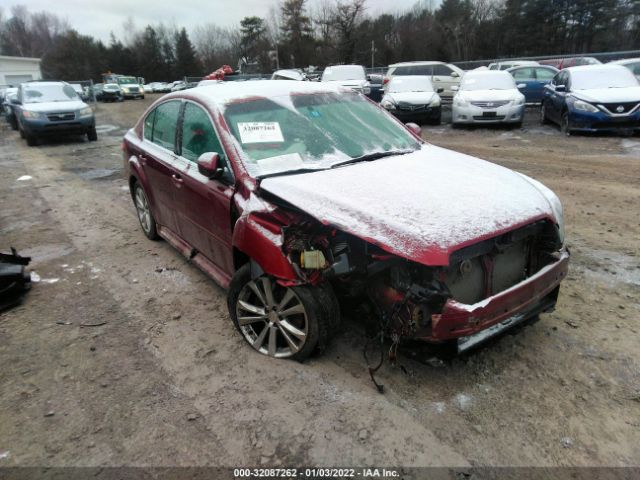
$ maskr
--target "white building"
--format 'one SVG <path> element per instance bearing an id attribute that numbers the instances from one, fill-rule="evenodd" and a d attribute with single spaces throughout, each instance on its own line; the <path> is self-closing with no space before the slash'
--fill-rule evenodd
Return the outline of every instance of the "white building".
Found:
<path id="1" fill-rule="evenodd" d="M 38 80 L 42 78 L 40 67 L 41 59 L 37 58 L 5 56 L 0 56 L 0 85 L 11 85 L 16 86 L 23 82 L 31 80 Z"/>

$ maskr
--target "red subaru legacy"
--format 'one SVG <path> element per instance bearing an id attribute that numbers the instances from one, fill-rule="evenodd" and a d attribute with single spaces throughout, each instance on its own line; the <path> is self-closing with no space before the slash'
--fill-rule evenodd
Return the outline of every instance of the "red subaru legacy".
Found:
<path id="1" fill-rule="evenodd" d="M 339 325 L 341 298 L 368 306 L 362 309 L 380 318 L 384 333 L 395 340 L 420 339 L 431 342 L 456 342 L 461 351 L 505 329 L 555 307 L 561 280 L 567 274 L 569 255 L 565 247 L 562 207 L 556 195 L 536 180 L 497 165 L 423 142 L 415 125 L 405 126 L 361 94 L 320 83 L 284 81 L 222 82 L 170 94 L 156 101 L 124 138 L 123 149 L 131 193 L 143 231 L 151 239 L 163 238 L 228 291 L 228 305 L 231 319 L 248 343 L 259 352 L 273 357 L 303 359 L 327 342 Z"/>

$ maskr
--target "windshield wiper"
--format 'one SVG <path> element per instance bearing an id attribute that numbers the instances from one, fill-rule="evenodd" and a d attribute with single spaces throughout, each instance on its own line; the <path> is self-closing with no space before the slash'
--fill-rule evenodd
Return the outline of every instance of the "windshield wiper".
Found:
<path id="1" fill-rule="evenodd" d="M 307 173 L 316 172 L 320 171 L 327 170 L 327 168 L 299 168 L 301 169 L 288 170 L 260 175 L 258 175 L 255 177 L 257 180 L 261 180 L 267 178 L 279 176 L 291 175 Z"/>
<path id="2" fill-rule="evenodd" d="M 334 164 L 330 167 L 331 169 L 347 165 L 361 162 L 366 161 L 371 161 L 379 159 L 386 157 L 398 155 L 402 155 L 414 152 L 414 149 L 407 149 L 403 150 L 398 150 L 386 151 L 374 152 L 370 153 Z"/>

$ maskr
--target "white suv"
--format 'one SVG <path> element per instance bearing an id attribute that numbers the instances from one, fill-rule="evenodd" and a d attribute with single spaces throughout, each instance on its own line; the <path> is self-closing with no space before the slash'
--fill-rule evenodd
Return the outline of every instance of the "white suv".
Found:
<path id="1" fill-rule="evenodd" d="M 440 97 L 452 98 L 455 92 L 450 88 L 453 86 L 458 86 L 464 71 L 455 65 L 434 61 L 417 61 L 415 62 L 403 62 L 390 65 L 385 77 L 384 84 L 386 85 L 393 76 L 412 76 L 417 75 L 430 77 L 435 91 L 441 92 Z"/>

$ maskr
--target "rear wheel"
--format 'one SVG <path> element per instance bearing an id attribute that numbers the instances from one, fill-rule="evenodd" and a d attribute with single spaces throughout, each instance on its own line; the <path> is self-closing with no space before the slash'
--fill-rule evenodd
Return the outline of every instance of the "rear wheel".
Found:
<path id="1" fill-rule="evenodd" d="M 140 224 L 144 233 L 149 239 L 154 240 L 160 239 L 157 233 L 157 225 L 151 212 L 147 196 L 144 190 L 140 184 L 136 182 L 134 185 L 133 193 L 134 203 Z"/>
<path id="2" fill-rule="evenodd" d="M 290 287 L 282 287 L 273 278 L 264 274 L 256 279 L 251 278 L 250 264 L 246 264 L 236 272 L 229 287 L 228 300 L 228 307 L 231 318 L 245 340 L 256 350 L 262 354 L 277 358 L 287 358 L 302 360 L 310 356 L 317 347 L 326 345 L 329 337 L 329 326 L 327 320 L 327 312 L 321 305 L 321 294 L 317 287 L 308 286 Z"/>

